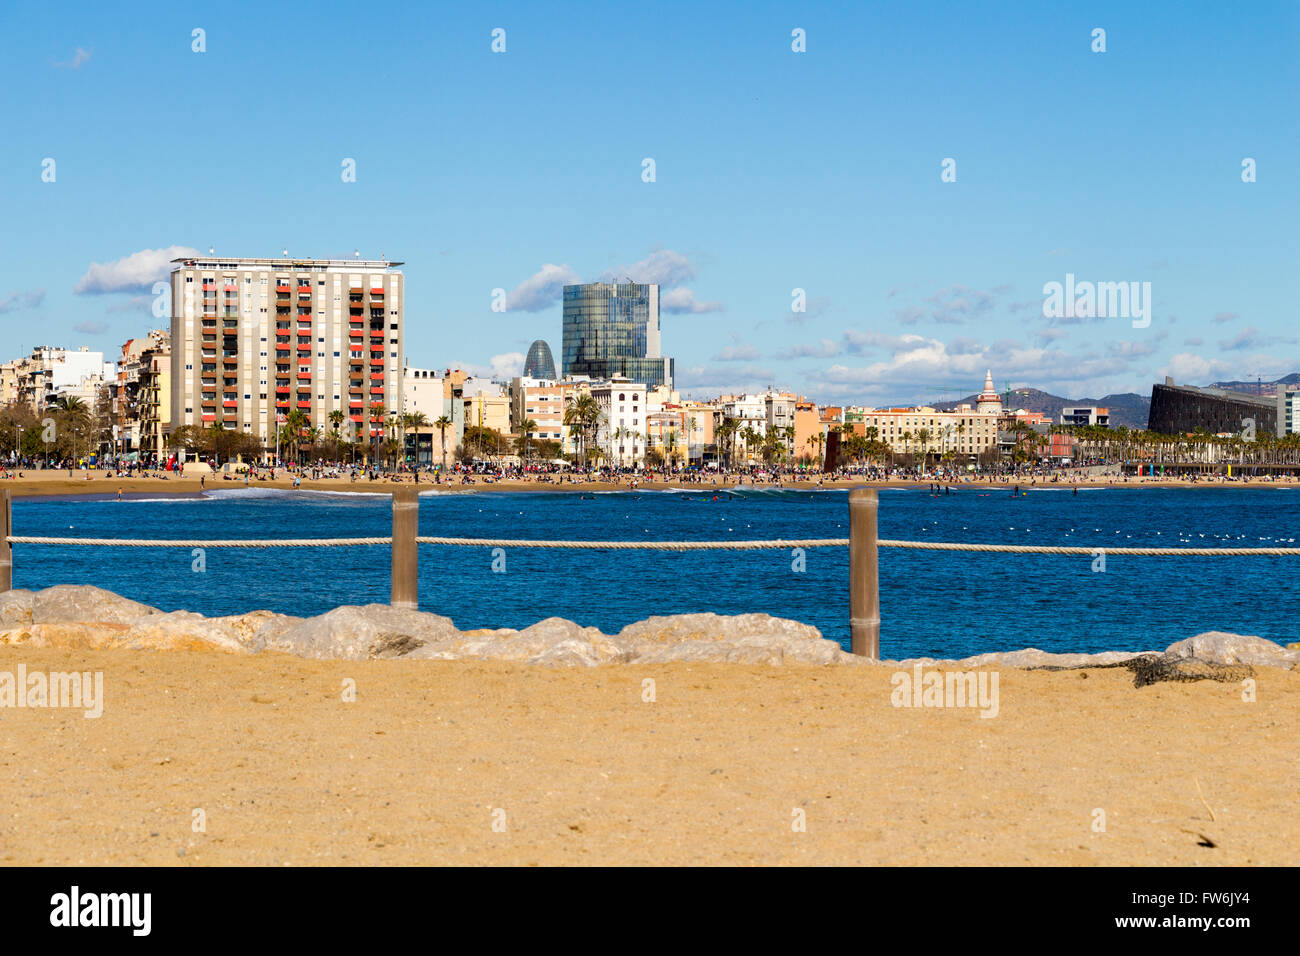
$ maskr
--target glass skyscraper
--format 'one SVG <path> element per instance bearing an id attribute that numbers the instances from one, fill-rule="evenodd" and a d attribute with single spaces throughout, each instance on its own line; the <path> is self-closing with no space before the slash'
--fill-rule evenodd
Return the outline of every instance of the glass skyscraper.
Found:
<path id="1" fill-rule="evenodd" d="M 660 355 L 659 288 L 657 284 L 590 283 L 565 286 L 563 292 L 562 375 L 586 375 L 596 380 L 622 376 L 650 387 L 673 384 L 674 360 Z"/>
<path id="2" fill-rule="evenodd" d="M 527 354 L 523 369 L 523 376 L 547 380 L 554 380 L 556 375 L 553 357 L 548 343 L 539 339 L 532 343 Z"/>

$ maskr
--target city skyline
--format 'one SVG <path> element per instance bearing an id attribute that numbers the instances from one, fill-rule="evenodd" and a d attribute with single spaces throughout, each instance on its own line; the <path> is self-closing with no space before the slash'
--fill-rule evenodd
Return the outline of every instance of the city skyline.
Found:
<path id="1" fill-rule="evenodd" d="M 129 23 L 88 5 L 57 24 L 35 4 L 13 4 L 0 17 L 4 36 L 28 38 L 0 60 L 14 120 L 0 177 L 8 222 L 33 223 L 0 266 L 0 326 L 14 356 L 43 343 L 116 352 L 122 341 L 165 326 L 151 291 L 172 258 L 215 250 L 218 257 L 403 258 L 408 285 L 406 358 L 410 365 L 516 375 L 533 340 L 560 345 L 562 285 L 611 280 L 660 284 L 664 355 L 675 356 L 681 393 L 701 397 L 777 385 L 828 403 L 898 404 L 972 393 L 991 366 L 1000 388 L 1030 386 L 1073 398 L 1149 390 L 1153 382 L 1276 378 L 1300 369 L 1288 276 L 1295 268 L 1297 199 L 1287 173 L 1300 151 L 1287 112 L 1297 88 L 1295 7 L 1275 3 L 1239 13 L 1202 4 L 1058 11 L 1017 4 L 991 13 L 942 4 L 931 11 L 794 12 L 759 4 L 742 19 L 672 4 L 659 12 L 590 10 L 582 28 L 525 8 L 402 13 L 403 30 L 387 34 L 382 94 L 346 56 L 352 37 L 321 22 L 294 22 L 301 47 L 236 27 L 238 4 L 218 20 L 148 4 Z M 1046 284 L 1149 282 L 1146 319 L 1045 316 Z M 310 100 L 330 101 L 327 125 L 293 95 L 295 74 L 317 78 Z M 638 41 L 602 47 L 579 38 L 617 33 Z M 1106 52 L 1093 52 L 1095 28 L 1106 29 Z M 492 52 L 495 28 L 505 29 L 505 52 Z M 794 29 L 805 31 L 805 52 L 792 50 Z M 1243 182 L 1247 158 L 1258 176 Z"/>

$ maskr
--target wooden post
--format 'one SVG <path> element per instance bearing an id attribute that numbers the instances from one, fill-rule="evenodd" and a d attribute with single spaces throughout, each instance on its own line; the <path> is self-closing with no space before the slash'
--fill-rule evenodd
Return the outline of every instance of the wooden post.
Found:
<path id="1" fill-rule="evenodd" d="M 849 496 L 850 548 L 850 613 L 851 653 L 879 660 L 880 609 L 879 604 L 877 528 L 878 497 L 875 488 L 858 487 L 851 490 Z"/>
<path id="2" fill-rule="evenodd" d="M 7 538 L 13 533 L 11 498 L 11 492 L 9 488 L 2 488 L 0 492 L 0 592 L 4 592 L 12 589 L 12 547 Z"/>
<path id="3" fill-rule="evenodd" d="M 418 606 L 418 548 L 417 543 L 419 506 L 417 489 L 402 487 L 394 490 L 392 500 L 391 591 L 390 604 L 395 607 L 417 610 Z"/>

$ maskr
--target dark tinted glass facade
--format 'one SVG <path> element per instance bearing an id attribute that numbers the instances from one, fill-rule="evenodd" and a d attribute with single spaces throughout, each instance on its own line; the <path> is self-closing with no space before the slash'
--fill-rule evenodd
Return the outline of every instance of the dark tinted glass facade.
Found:
<path id="1" fill-rule="evenodd" d="M 1212 434 L 1241 432 L 1245 427 L 1245 419 L 1254 420 L 1256 432 L 1275 432 L 1277 416 L 1276 403 L 1226 391 L 1217 394 L 1191 387 L 1153 384 L 1147 429 L 1156 433 L 1174 435 L 1190 433 L 1202 428 Z"/>
<path id="2" fill-rule="evenodd" d="M 549 380 L 554 380 L 556 376 L 554 360 L 548 343 L 543 340 L 535 340 L 530 347 L 523 368 L 523 376 Z"/>
<path id="3" fill-rule="evenodd" d="M 658 286 L 651 284 L 591 283 L 564 287 L 563 299 L 562 374 L 567 375 L 586 375 L 600 380 L 620 376 L 651 386 L 673 385 L 674 360 L 659 355 L 659 327 Z"/>

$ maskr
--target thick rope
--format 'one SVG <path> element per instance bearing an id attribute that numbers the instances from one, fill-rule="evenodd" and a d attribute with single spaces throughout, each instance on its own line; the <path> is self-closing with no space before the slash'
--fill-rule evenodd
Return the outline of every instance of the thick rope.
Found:
<path id="1" fill-rule="evenodd" d="M 286 539 L 229 539 L 211 540 L 161 539 L 113 539 L 11 536 L 7 539 L 12 543 L 25 544 L 113 547 L 242 548 L 313 547 L 327 547 L 385 545 L 393 543 L 391 537 L 355 538 Z"/>
<path id="2" fill-rule="evenodd" d="M 796 548 L 842 547 L 849 546 L 850 539 L 777 539 L 752 541 L 613 541 L 469 538 L 419 536 L 416 543 L 448 546 L 580 549 L 603 550 L 784 550 Z M 1030 554 L 1167 556 L 1180 557 L 1286 556 L 1300 555 L 1300 548 L 1171 548 L 1051 546 L 907 541 L 883 539 L 876 541 L 877 547 L 924 550 Z M 6 540 L 15 544 L 115 547 L 238 548 L 319 547 L 391 545 L 391 537 L 301 539 L 202 540 L 164 539 L 112 539 L 11 536 Z"/>
<path id="3" fill-rule="evenodd" d="M 1007 545 L 995 544 L 920 542 L 882 539 L 876 542 L 878 546 L 908 549 L 1008 553 L 1074 555 L 1119 555 L 1197 557 L 1256 556 L 1266 555 L 1281 556 L 1300 555 L 1300 548 L 1168 548 L 1060 546 Z"/>
<path id="4" fill-rule="evenodd" d="M 421 544 L 480 547 L 553 548 L 607 550 L 728 550 L 785 549 L 847 546 L 850 539 L 815 539 L 797 540 L 777 539 L 757 541 L 682 541 L 678 542 L 650 541 L 643 542 L 627 541 L 543 540 L 433 537 L 420 536 L 416 540 Z"/>

